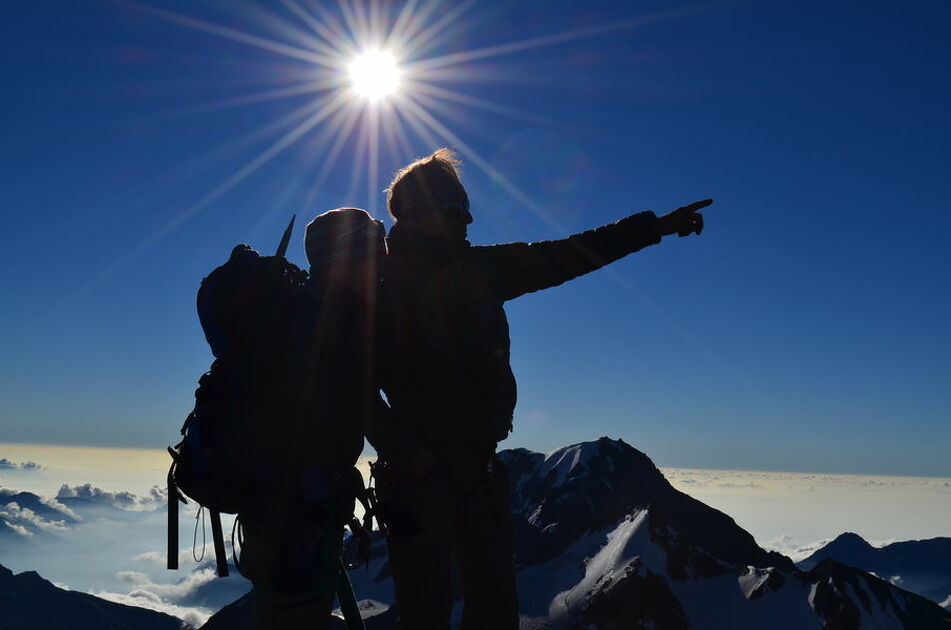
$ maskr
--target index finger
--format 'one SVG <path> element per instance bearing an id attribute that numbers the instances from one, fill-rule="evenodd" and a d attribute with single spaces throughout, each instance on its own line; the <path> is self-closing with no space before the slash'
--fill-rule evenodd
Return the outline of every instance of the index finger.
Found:
<path id="1" fill-rule="evenodd" d="M 700 201 L 694 202 L 688 205 L 679 208 L 674 212 L 693 212 L 710 205 L 713 203 L 713 199 L 706 199 Z"/>

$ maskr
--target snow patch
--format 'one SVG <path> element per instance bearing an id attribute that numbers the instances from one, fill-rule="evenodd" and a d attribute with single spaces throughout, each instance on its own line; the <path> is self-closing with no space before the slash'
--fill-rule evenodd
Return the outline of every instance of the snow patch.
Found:
<path id="1" fill-rule="evenodd" d="M 586 442 L 557 449 L 547 454 L 538 473 L 540 477 L 545 478 L 554 471 L 555 477 L 552 483 L 553 488 L 561 487 L 569 477 L 574 469 L 579 465 L 586 466 L 587 462 L 597 457 L 599 453 L 598 442 Z"/>
<path id="2" fill-rule="evenodd" d="M 645 569 L 661 575 L 665 574 L 666 566 L 666 553 L 651 540 L 647 520 L 649 512 L 645 509 L 637 511 L 626 517 L 611 531 L 606 534 L 606 542 L 595 555 L 587 560 L 583 578 L 571 588 L 556 595 L 551 601 L 548 612 L 551 619 L 555 621 L 568 619 L 578 612 L 587 595 L 601 582 L 623 576 L 625 568 L 636 558 L 640 558 L 641 566 Z"/>
<path id="3" fill-rule="evenodd" d="M 746 573 L 738 577 L 738 581 L 740 589 L 745 599 L 749 600 L 752 594 L 769 579 L 772 571 L 770 568 L 762 569 L 748 565 Z"/>

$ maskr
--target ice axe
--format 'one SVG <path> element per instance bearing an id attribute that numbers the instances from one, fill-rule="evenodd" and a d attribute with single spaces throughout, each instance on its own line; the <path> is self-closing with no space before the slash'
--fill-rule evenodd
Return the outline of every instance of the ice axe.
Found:
<path id="1" fill-rule="evenodd" d="M 296 214 L 294 214 L 284 232 L 276 252 L 276 257 L 284 257 L 286 253 L 295 222 L 296 218 Z"/>

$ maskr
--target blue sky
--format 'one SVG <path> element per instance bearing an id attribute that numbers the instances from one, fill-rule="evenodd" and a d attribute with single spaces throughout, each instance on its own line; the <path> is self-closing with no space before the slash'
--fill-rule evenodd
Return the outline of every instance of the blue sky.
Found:
<path id="1" fill-rule="evenodd" d="M 604 435 L 623 438 L 666 466 L 951 476 L 951 397 L 948 201 L 951 196 L 951 93 L 947 3 L 669 3 L 485 2 L 454 10 L 455 4 L 419 2 L 412 16 L 435 30 L 406 63 L 469 51 L 491 50 L 418 80 L 451 93 L 452 100 L 409 92 L 426 117 L 421 132 L 403 119 L 404 143 L 368 156 L 364 112 L 335 152 L 330 118 L 252 172 L 248 166 L 335 91 L 253 101 L 338 72 L 258 45 L 265 39 L 300 51 L 316 38 L 311 27 L 284 3 L 28 1 L 6 3 L 0 25 L 3 126 L 0 276 L 0 420 L 4 441 L 154 447 L 174 442 L 198 377 L 211 360 L 193 309 L 197 282 L 240 241 L 271 250 L 292 213 L 304 219 L 329 208 L 356 204 L 385 219 L 383 189 L 396 167 L 445 143 L 461 150 L 475 220 L 469 236 L 477 244 L 558 237 L 647 209 L 661 212 L 703 197 L 714 197 L 701 238 L 669 239 L 597 273 L 508 304 L 520 397 L 514 433 L 504 445 L 543 450 Z M 299 232 L 288 256 L 304 262 Z M 391 25 L 404 5 L 392 4 L 386 16 Z M 324 19 L 312 4 L 301 2 L 309 17 Z M 340 112 L 360 112 L 356 99 Z"/>

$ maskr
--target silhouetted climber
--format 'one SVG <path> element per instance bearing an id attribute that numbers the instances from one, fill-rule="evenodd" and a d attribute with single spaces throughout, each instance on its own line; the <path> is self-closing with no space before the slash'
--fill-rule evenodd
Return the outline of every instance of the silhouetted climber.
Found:
<path id="1" fill-rule="evenodd" d="M 311 272 L 303 272 L 283 257 L 293 223 L 288 227 L 276 256 L 261 256 L 247 245 L 235 246 L 229 261 L 204 278 L 198 297 L 199 317 L 216 360 L 199 382 L 195 406 L 182 428 L 183 441 L 170 451 L 174 461 L 169 473 L 169 568 L 177 568 L 178 489 L 210 510 L 219 575 L 228 574 L 219 512 L 236 513 L 241 552 L 234 560 L 241 572 L 253 582 L 255 629 L 328 628 L 331 603 L 336 592 L 351 628 L 363 628 L 340 557 L 344 524 L 362 533 L 352 518 L 355 498 L 363 492 L 362 478 L 354 466 L 363 448 L 363 438 L 370 416 L 384 407 L 372 367 L 375 344 L 375 305 L 385 251 L 383 226 L 362 210 L 346 208 L 323 213 L 307 226 L 305 244 Z"/>
<path id="2" fill-rule="evenodd" d="M 509 359 L 509 329 L 502 304 L 523 294 L 555 286 L 660 241 L 664 235 L 700 233 L 703 223 L 698 211 L 712 200 L 693 203 L 659 218 L 647 211 L 562 240 L 472 247 L 467 240 L 467 225 L 472 222 L 467 194 L 457 175 L 455 154 L 444 148 L 400 170 L 389 188 L 388 207 L 396 222 L 389 234 L 381 307 L 381 384 L 393 411 L 378 435 L 370 436 L 383 462 L 376 469 L 389 527 L 389 555 L 403 630 L 447 629 L 452 606 L 451 559 L 455 554 L 461 572 L 464 607 L 461 628 L 504 630 L 518 628 L 510 495 L 506 471 L 495 455 L 496 445 L 510 433 L 517 390 Z"/>
<path id="3" fill-rule="evenodd" d="M 257 500 L 239 514 L 243 537 L 240 571 L 254 582 L 256 628 L 328 628 L 333 597 L 341 587 L 348 589 L 340 559 L 344 525 L 351 519 L 356 493 L 362 489 L 362 480 L 354 467 L 363 447 L 364 428 L 379 398 L 371 368 L 374 348 L 374 309 L 384 248 L 382 224 L 361 210 L 349 208 L 323 213 L 307 226 L 305 245 L 311 273 L 303 289 L 276 311 L 257 351 L 256 372 L 273 385 L 270 422 L 261 423 L 252 439 L 260 455 L 254 466 L 269 473 L 261 476 L 262 487 L 256 488 Z"/>

